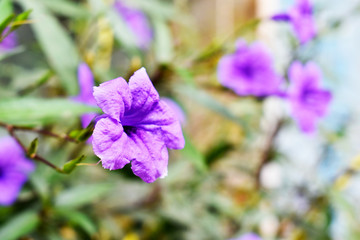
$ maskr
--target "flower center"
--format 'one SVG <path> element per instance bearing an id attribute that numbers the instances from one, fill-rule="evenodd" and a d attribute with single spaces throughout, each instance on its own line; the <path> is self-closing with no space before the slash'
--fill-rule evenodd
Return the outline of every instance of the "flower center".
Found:
<path id="1" fill-rule="evenodd" d="M 308 4 L 302 4 L 300 7 L 300 11 L 302 15 L 312 15 L 312 7 Z"/>
<path id="2" fill-rule="evenodd" d="M 4 179 L 5 174 L 5 170 L 4 169 L 0 167 L 0 181 L 3 177 Z"/>
<path id="3" fill-rule="evenodd" d="M 128 135 L 132 133 L 136 132 L 136 127 L 130 126 L 123 126 L 124 132 Z"/>
<path id="4" fill-rule="evenodd" d="M 253 77 L 255 72 L 253 67 L 249 64 L 245 64 L 247 65 L 242 66 L 241 70 L 242 74 L 248 78 L 252 78 Z"/>

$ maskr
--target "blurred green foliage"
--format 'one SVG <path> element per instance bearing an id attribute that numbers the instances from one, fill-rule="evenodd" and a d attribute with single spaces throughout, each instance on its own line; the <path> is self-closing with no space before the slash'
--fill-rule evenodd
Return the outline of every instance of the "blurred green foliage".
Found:
<path id="1" fill-rule="evenodd" d="M 336 212 L 344 213 L 353 231 L 348 239 L 360 239 L 359 220 L 349 202 L 342 195 L 342 188 L 348 181 L 327 184 L 323 190 L 313 193 L 303 186 L 291 186 L 283 189 L 271 190 L 258 186 L 257 174 L 264 150 L 260 140 L 268 139 L 270 134 L 261 128 L 264 99 L 241 98 L 220 86 L 216 78 L 216 65 L 220 56 L 232 50 L 235 40 L 241 36 L 253 41 L 261 20 L 255 19 L 240 23 L 229 36 L 211 39 L 209 46 L 202 42 L 200 34 L 193 24 L 190 12 L 191 1 L 151 0 L 133 0 L 130 4 L 145 12 L 150 21 L 154 36 L 151 48 L 145 51 L 137 48 L 133 33 L 107 0 L 0 0 L 0 33 L 3 40 L 6 26 L 18 34 L 19 46 L 10 52 L 0 53 L 0 122 L 19 126 L 19 136 L 29 148 L 28 154 L 39 154 L 58 167 L 60 172 L 40 163 L 21 193 L 17 202 L 9 207 L 0 207 L 0 240 L 23 239 L 122 239 L 126 240 L 147 239 L 225 239 L 250 231 L 261 233 L 265 239 L 290 239 L 295 240 L 310 239 L 323 240 L 332 239 L 330 227 Z M 86 112 L 101 112 L 96 108 L 75 102 L 71 98 L 78 94 L 77 66 L 81 62 L 86 62 L 94 73 L 97 84 L 121 76 L 127 79 L 138 67 L 145 66 L 160 94 L 177 100 L 184 109 L 188 120 L 184 127 L 186 146 L 182 151 L 170 151 L 169 176 L 152 184 L 145 184 L 135 177 L 128 167 L 112 172 L 102 169 L 90 146 L 86 142 L 93 127 L 81 128 L 79 117 Z M 295 207 L 281 206 L 283 199 L 304 199 L 309 207 L 301 212 L 301 206 L 294 203 Z M 35 131 L 26 131 L 27 127 L 63 134 L 53 138 Z M 282 154 L 271 146 L 270 155 L 266 161 L 275 160 Z"/>

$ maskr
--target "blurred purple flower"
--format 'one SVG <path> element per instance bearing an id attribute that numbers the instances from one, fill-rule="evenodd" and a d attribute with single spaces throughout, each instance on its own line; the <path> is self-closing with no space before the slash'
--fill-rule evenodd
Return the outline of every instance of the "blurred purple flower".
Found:
<path id="1" fill-rule="evenodd" d="M 9 51 L 15 48 L 18 44 L 17 40 L 17 36 L 16 36 L 15 32 L 11 32 L 10 34 L 3 39 L 0 43 L 0 51 L 7 52 L 5 51 Z M 3 35 L 4 35 L 8 32 L 9 28 L 7 28 L 3 31 Z"/>
<path id="2" fill-rule="evenodd" d="M 313 15 L 313 6 L 311 0 L 297 0 L 295 5 L 288 13 L 284 13 L 278 14 L 273 16 L 272 19 L 276 21 L 289 21 L 292 23 L 295 33 L 301 44 L 304 44 L 314 38 L 317 32 Z"/>
<path id="3" fill-rule="evenodd" d="M 167 148 L 178 149 L 183 148 L 185 143 L 180 125 L 175 114 L 172 110 L 165 102 L 160 100 L 157 92 L 147 74 L 145 69 L 143 68 L 135 72 L 128 84 L 123 78 L 119 78 L 103 83 L 98 87 L 94 87 L 94 97 L 99 107 L 106 113 L 100 117 L 95 126 L 92 143 L 95 154 L 101 159 L 103 167 L 110 170 L 121 169 L 127 164 L 131 162 L 133 173 L 149 184 L 160 177 L 164 177 L 167 175 L 168 153 Z"/>
<path id="4" fill-rule="evenodd" d="M 23 184 L 27 181 L 28 175 L 33 171 L 35 167 L 33 163 L 26 159 L 22 149 L 14 139 L 10 137 L 4 137 L 0 139 L 0 205 L 11 205 L 16 199 L 21 189 Z"/>
<path id="5" fill-rule="evenodd" d="M 145 14 L 141 11 L 130 7 L 124 4 L 123 1 L 117 0 L 114 5 L 116 9 L 120 15 L 124 20 L 125 21 L 129 28 L 133 33 L 136 39 L 136 44 L 139 48 L 144 49 L 148 49 L 152 41 L 153 35 L 149 22 Z"/>
<path id="6" fill-rule="evenodd" d="M 89 67 L 86 63 L 80 63 L 78 67 L 78 79 L 79 83 L 80 91 L 78 96 L 74 98 L 74 100 L 83 103 L 90 105 L 96 106 L 96 103 L 93 94 L 94 78 L 90 68 Z M 96 113 L 87 113 L 81 116 L 81 120 L 83 128 L 86 128 L 88 125 L 97 115 Z"/>
<path id="7" fill-rule="evenodd" d="M 169 98 L 164 97 L 160 99 L 163 101 L 172 109 L 180 123 L 182 124 L 180 125 L 185 125 L 186 123 L 186 117 L 184 112 L 182 108 L 173 100 Z"/>
<path id="8" fill-rule="evenodd" d="M 230 239 L 228 240 L 261 240 L 261 238 L 257 235 L 253 233 L 247 233 L 238 238 Z"/>
<path id="9" fill-rule="evenodd" d="M 330 102 L 332 98 L 332 96 L 330 92 L 320 88 L 321 71 L 315 63 L 309 61 L 304 67 L 300 62 L 296 61 L 289 67 L 289 78 L 291 82 L 288 93 L 288 98 L 290 102 L 292 110 L 292 115 L 302 131 L 309 133 L 315 131 L 317 121 L 326 114 Z"/>
<path id="10" fill-rule="evenodd" d="M 273 67 L 272 59 L 270 55 L 263 45 L 259 43 L 255 43 L 249 46 L 242 40 L 238 40 L 236 47 L 237 46 L 235 53 L 224 56 L 219 62 L 218 67 L 218 77 L 221 84 L 233 90 L 237 95 L 246 95 L 265 96 L 279 93 L 279 90 L 282 80 L 276 73 Z"/>

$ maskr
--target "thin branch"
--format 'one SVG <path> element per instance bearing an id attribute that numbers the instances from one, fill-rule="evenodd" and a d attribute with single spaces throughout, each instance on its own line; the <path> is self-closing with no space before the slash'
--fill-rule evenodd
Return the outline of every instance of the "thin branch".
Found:
<path id="1" fill-rule="evenodd" d="M 27 154 L 28 150 L 16 135 L 14 131 L 15 130 L 14 126 L 0 123 L 0 126 L 5 127 L 11 137 L 13 137 L 15 140 L 27 155 L 29 158 L 43 163 L 47 165 L 52 168 L 61 173 L 63 173 L 63 170 L 55 165 L 48 161 L 44 158 L 40 156 L 35 153 L 29 155 Z"/>
<path id="2" fill-rule="evenodd" d="M 6 128 L 10 127 L 14 130 L 24 131 L 28 131 L 37 133 L 43 135 L 60 139 L 65 140 L 71 142 L 78 143 L 78 141 L 65 134 L 59 134 L 43 129 L 34 128 L 21 126 L 16 126 L 0 122 L 0 127 L 2 127 Z"/>
<path id="3" fill-rule="evenodd" d="M 269 136 L 268 140 L 267 140 L 261 156 L 260 162 L 258 167 L 256 170 L 255 175 L 256 183 L 256 187 L 259 188 L 261 187 L 260 179 L 260 175 L 262 170 L 266 164 L 267 163 L 268 163 L 270 159 L 270 155 L 272 150 L 274 141 L 280 129 L 283 124 L 283 119 L 279 119 L 276 124 L 273 131 L 272 132 Z"/>

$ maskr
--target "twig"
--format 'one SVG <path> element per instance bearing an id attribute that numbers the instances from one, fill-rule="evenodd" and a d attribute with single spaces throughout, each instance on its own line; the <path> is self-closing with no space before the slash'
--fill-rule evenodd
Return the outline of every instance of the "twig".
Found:
<path id="1" fill-rule="evenodd" d="M 71 142 L 78 143 L 78 141 L 65 134 L 59 134 L 43 129 L 34 128 L 21 126 L 16 126 L 0 122 L 0 127 L 9 128 L 10 126 L 12 130 L 27 131 L 34 132 L 43 135 L 60 139 L 65 140 Z"/>
<path id="2" fill-rule="evenodd" d="M 61 173 L 63 173 L 63 170 L 60 168 L 56 166 L 42 157 L 36 154 L 37 153 L 33 153 L 27 156 L 32 159 L 43 163 L 47 165 L 52 168 Z M 6 126 L 6 129 L 8 132 L 15 140 L 23 150 L 26 154 L 28 151 L 27 149 L 16 135 L 14 131 L 15 129 L 13 126 L 9 125 L 5 125 L 1 124 L 1 126 Z"/>
<path id="3" fill-rule="evenodd" d="M 264 149 L 261 155 L 261 159 L 258 167 L 256 170 L 255 174 L 256 184 L 256 188 L 258 188 L 258 190 L 261 186 L 260 179 L 260 175 L 263 168 L 270 159 L 270 155 L 273 145 L 275 139 L 280 129 L 283 124 L 283 119 L 279 119 L 276 124 L 273 131 L 266 142 Z"/>

